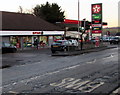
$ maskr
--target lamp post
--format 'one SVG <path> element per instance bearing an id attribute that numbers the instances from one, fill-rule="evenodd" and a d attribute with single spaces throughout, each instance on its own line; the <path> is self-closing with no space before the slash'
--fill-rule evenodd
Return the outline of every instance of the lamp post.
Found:
<path id="1" fill-rule="evenodd" d="M 80 16 L 79 13 L 79 4 L 80 4 L 79 0 L 78 1 L 78 36 L 80 31 L 80 25 L 81 27 L 79 20 L 80 19 L 79 16 Z M 80 49 L 79 39 L 79 35 L 78 38 L 78 49 Z"/>

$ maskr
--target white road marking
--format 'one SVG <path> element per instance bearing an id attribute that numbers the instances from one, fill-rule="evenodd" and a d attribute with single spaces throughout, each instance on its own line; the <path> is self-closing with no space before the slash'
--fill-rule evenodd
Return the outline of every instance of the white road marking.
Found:
<path id="1" fill-rule="evenodd" d="M 106 59 L 114 57 L 112 53 L 110 56 L 104 58 L 102 59 Z"/>
<path id="2" fill-rule="evenodd" d="M 96 84 L 95 86 L 91 86 L 89 85 L 95 82 L 91 82 L 89 83 L 85 86 L 78 89 L 84 92 L 90 92 L 102 85 L 104 84 L 104 82 L 100 82 L 100 84 Z M 83 89 L 87 88 L 90 87 L 92 89 L 86 90 Z"/>
<path id="3" fill-rule="evenodd" d="M 55 86 L 67 88 L 72 88 L 73 86 L 73 89 L 76 89 L 85 84 L 89 82 L 90 82 L 90 80 L 82 81 L 81 80 L 81 79 L 70 78 L 66 78 L 62 80 L 61 83 L 50 83 L 51 86 Z"/>
<path id="4" fill-rule="evenodd" d="M 112 92 L 113 93 L 118 93 L 119 95 L 120 91 L 120 86 L 119 88 Z M 112 94 L 111 93 L 111 95 L 112 95 Z"/>
<path id="5" fill-rule="evenodd" d="M 96 59 L 93 60 L 85 63 L 89 64 L 92 64 L 96 62 Z"/>
<path id="6" fill-rule="evenodd" d="M 18 94 L 18 92 L 13 91 L 9 91 L 9 93 L 14 94 Z"/>
<path id="7" fill-rule="evenodd" d="M 90 80 L 86 80 L 88 81 L 83 81 L 79 83 L 74 87 L 73 88 L 73 89 L 77 89 L 81 87 L 81 86 L 86 84 L 90 82 Z"/>
<path id="8" fill-rule="evenodd" d="M 65 83 L 68 83 L 76 79 L 73 78 L 66 78 L 62 80 L 61 83 L 50 83 L 51 86 L 56 86 L 63 87 Z"/>
<path id="9" fill-rule="evenodd" d="M 50 86 L 54 86 L 68 88 L 79 90 L 83 92 L 90 92 L 102 85 L 105 83 L 103 82 L 101 82 L 96 84 L 92 86 L 90 85 L 95 83 L 96 82 L 92 82 L 89 80 L 84 81 L 84 80 L 72 78 L 66 78 L 62 80 L 61 83 L 50 83 Z M 90 89 L 87 89 L 88 88 Z"/>

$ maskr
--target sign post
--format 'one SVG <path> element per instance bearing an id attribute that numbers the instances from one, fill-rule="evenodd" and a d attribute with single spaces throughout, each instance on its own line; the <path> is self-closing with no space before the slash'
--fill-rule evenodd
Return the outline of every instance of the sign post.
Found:
<path id="1" fill-rule="evenodd" d="M 92 9 L 91 7 L 92 14 L 91 12 L 92 16 L 92 34 L 102 34 L 102 3 L 97 3 L 99 4 L 92 4 Z"/>

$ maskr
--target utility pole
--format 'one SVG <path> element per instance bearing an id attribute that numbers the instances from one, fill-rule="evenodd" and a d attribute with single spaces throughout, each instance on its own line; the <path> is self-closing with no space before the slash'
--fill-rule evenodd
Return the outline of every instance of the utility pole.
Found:
<path id="1" fill-rule="evenodd" d="M 80 27 L 79 18 L 79 0 L 78 1 L 78 33 L 79 31 L 79 25 Z"/>
<path id="2" fill-rule="evenodd" d="M 78 1 L 78 36 L 79 34 L 80 30 L 79 32 L 80 28 L 80 21 L 79 18 L 80 20 L 79 15 L 80 17 L 79 12 L 79 2 L 80 4 L 79 0 Z M 80 49 L 79 36 L 78 37 L 78 49 Z"/>

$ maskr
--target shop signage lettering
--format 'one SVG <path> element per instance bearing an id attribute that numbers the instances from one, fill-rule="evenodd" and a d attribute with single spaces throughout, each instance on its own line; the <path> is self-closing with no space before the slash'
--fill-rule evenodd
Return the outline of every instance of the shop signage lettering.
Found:
<path id="1" fill-rule="evenodd" d="M 33 34 L 41 34 L 41 32 L 33 32 Z"/>
<path id="2" fill-rule="evenodd" d="M 94 14 L 92 15 L 93 19 L 101 19 L 101 14 Z"/>

